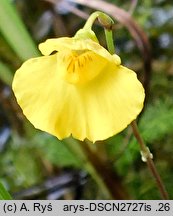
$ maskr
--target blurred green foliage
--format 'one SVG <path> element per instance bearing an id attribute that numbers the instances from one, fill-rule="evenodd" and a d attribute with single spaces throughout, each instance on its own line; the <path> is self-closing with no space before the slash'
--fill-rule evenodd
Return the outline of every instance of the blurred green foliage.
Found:
<path id="1" fill-rule="evenodd" d="M 84 170 L 92 175 L 91 169 L 87 162 L 87 157 L 75 141 L 69 140 L 60 141 L 49 135 L 34 129 L 26 120 L 17 104 L 11 91 L 11 84 L 13 75 L 23 60 L 40 54 L 35 47 L 39 42 L 51 37 L 70 36 L 74 35 L 75 31 L 82 26 L 84 20 L 66 8 L 56 6 L 41 0 L 38 1 L 20 0 L 13 2 L 5 0 L 1 0 L 0 5 L 0 113 L 0 180 L 10 193 L 16 192 L 34 185 L 38 185 L 50 177 L 58 175 L 63 171 L 67 169 Z M 146 106 L 139 118 L 139 128 L 144 139 L 153 153 L 155 162 L 169 192 L 171 200 L 173 197 L 173 189 L 172 185 L 173 169 L 173 73 L 172 53 L 173 41 L 172 35 L 173 19 L 173 9 L 172 2 L 164 0 L 146 1 L 136 1 L 136 5 L 131 5 L 131 1 L 112 0 L 111 2 L 128 11 L 131 7 L 132 16 L 135 20 L 143 28 L 150 40 L 153 59 L 153 64 L 152 77 L 150 81 L 150 92 Z M 152 177 L 148 173 L 146 165 L 141 161 L 138 144 L 134 138 L 130 126 L 125 131 L 107 140 L 104 144 L 99 143 L 92 149 L 97 148 L 98 154 L 100 154 L 111 167 L 121 177 L 123 185 L 133 199 L 160 199 Z M 142 78 L 143 74 L 142 61 L 140 54 L 126 29 L 117 23 L 115 33 L 115 40 L 116 50 L 122 59 L 123 63 L 134 69 Z M 96 184 L 92 177 L 88 181 L 81 196 L 84 199 L 101 199 L 105 198 Z M 94 29 L 103 43 L 104 42 L 102 30 L 97 25 Z M 9 198 L 0 184 L 0 199 L 4 199 Z M 83 6 L 73 5 L 79 10 L 86 13 L 93 12 Z M 105 145 L 102 151 L 100 145 Z"/>
<path id="2" fill-rule="evenodd" d="M 3 184 L 0 183 L 0 200 L 10 200 L 11 198 L 10 194 L 7 192 L 3 185 Z"/>

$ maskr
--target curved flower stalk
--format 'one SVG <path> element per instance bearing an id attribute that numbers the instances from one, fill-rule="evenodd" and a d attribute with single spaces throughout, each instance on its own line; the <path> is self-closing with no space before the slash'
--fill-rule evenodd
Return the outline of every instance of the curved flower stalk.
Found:
<path id="1" fill-rule="evenodd" d="M 137 78 L 135 72 L 121 65 L 121 59 L 115 54 L 111 54 L 103 47 L 99 43 L 93 31 L 86 24 L 83 29 L 79 30 L 74 37 L 65 37 L 53 39 L 49 39 L 39 45 L 39 48 L 43 55 L 42 57 L 32 58 L 25 62 L 17 71 L 14 77 L 12 87 L 18 102 L 29 121 L 37 128 L 54 135 L 59 139 L 67 138 L 71 135 L 76 139 L 83 140 L 86 138 L 93 142 L 106 139 L 118 133 L 124 129 L 135 119 L 142 109 L 145 95 L 142 85 Z"/>

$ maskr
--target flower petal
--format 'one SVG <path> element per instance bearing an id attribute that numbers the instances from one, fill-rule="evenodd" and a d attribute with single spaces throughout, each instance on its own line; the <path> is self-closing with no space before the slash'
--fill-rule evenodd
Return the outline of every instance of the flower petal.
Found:
<path id="1" fill-rule="evenodd" d="M 86 133 L 88 139 L 93 141 L 102 140 L 106 139 L 118 133 L 127 127 L 137 116 L 141 111 L 143 107 L 144 98 L 145 98 L 144 90 L 142 84 L 138 80 L 135 73 L 131 70 L 125 67 L 121 66 L 109 65 L 102 73 L 89 83 L 87 89 L 81 89 L 81 94 L 82 102 L 85 108 L 85 115 L 87 120 Z"/>
<path id="2" fill-rule="evenodd" d="M 22 109 L 24 114 L 33 125 L 37 128 L 47 132 L 54 135 L 60 139 L 70 136 L 73 130 L 77 137 L 85 137 L 86 135 L 84 131 L 85 120 L 85 116 L 83 114 L 83 109 L 79 103 L 80 99 L 76 87 L 61 79 L 58 72 L 56 63 L 57 55 L 55 55 L 40 57 L 31 59 L 25 62 L 16 72 L 14 78 L 12 87 L 18 102 Z"/>
<path id="3" fill-rule="evenodd" d="M 13 83 L 13 87 L 17 100 L 26 116 L 35 127 L 48 132 L 61 139 L 65 138 L 71 135 L 80 140 L 87 138 L 92 141 L 107 139 L 109 137 L 123 130 L 129 123 L 135 119 L 142 109 L 144 98 L 144 91 L 140 82 L 138 81 L 134 72 L 122 66 L 118 66 L 115 64 L 109 64 L 106 69 L 106 71 L 104 70 L 91 81 L 84 85 L 79 86 L 71 84 L 60 78 L 56 62 L 57 56 L 55 53 L 55 55 L 40 57 L 28 60 L 18 70 L 15 75 Z"/>

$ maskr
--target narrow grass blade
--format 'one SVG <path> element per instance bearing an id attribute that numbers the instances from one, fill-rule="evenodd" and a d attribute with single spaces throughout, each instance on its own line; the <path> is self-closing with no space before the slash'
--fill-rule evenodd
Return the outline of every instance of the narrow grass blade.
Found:
<path id="1" fill-rule="evenodd" d="M 11 200 L 12 198 L 8 192 L 0 182 L 0 200 Z"/>
<path id="2" fill-rule="evenodd" d="M 5 83 L 10 86 L 11 86 L 12 81 L 13 77 L 13 74 L 12 73 L 8 67 L 8 66 L 1 62 L 0 63 L 0 79 Z"/>
<path id="3" fill-rule="evenodd" d="M 34 43 L 32 39 L 27 31 L 25 26 L 17 12 L 13 4 L 8 0 L 0 0 L 0 30 L 2 34 L 11 47 L 22 61 L 34 56 L 38 56 L 39 54 Z"/>

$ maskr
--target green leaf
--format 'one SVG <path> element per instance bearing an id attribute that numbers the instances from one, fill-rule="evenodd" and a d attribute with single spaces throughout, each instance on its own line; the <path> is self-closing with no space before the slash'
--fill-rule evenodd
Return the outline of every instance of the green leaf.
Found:
<path id="1" fill-rule="evenodd" d="M 39 144 L 43 153 L 44 157 L 53 164 L 63 167 L 73 166 L 71 167 L 77 167 L 81 166 L 81 162 L 78 157 L 78 155 L 75 156 L 70 150 L 66 144 L 65 142 L 61 141 L 54 137 L 43 133 L 41 134 L 37 134 L 35 137 L 38 146 L 38 144 Z"/>
<path id="2" fill-rule="evenodd" d="M 1 0 L 0 3 L 0 30 L 4 37 L 11 47 L 16 53 L 21 60 L 23 61 L 31 57 L 39 55 L 38 51 L 28 32 L 27 31 L 25 26 L 17 12 L 14 6 L 9 0 Z"/>
<path id="3" fill-rule="evenodd" d="M 13 154 L 11 157 L 13 160 L 13 165 L 15 169 L 14 173 L 13 175 L 17 183 L 18 182 L 19 182 L 24 185 L 27 186 L 35 185 L 36 184 L 42 180 L 43 174 L 40 169 L 41 165 L 41 163 L 38 159 L 37 157 L 38 157 L 37 149 L 33 147 L 27 145 L 27 142 L 25 147 L 25 145 L 19 147 L 13 150 Z M 27 163 L 27 167 L 26 169 L 26 165 Z"/>
<path id="4" fill-rule="evenodd" d="M 166 101 L 157 101 L 156 103 L 147 107 L 146 110 L 139 123 L 139 129 L 142 136 L 145 141 L 145 142 L 150 143 L 154 142 L 154 141 L 163 139 L 164 137 L 170 133 L 172 133 L 173 123 L 172 118 L 173 120 L 173 111 L 171 101 L 170 102 Z M 135 138 L 132 141 L 132 143 L 137 142 Z"/>
<path id="5" fill-rule="evenodd" d="M 4 184 L 0 183 L 0 200 L 11 200 L 12 199 L 10 195 L 3 185 Z"/>
<path id="6" fill-rule="evenodd" d="M 12 73 L 6 64 L 5 64 L 1 62 L 0 63 L 0 79 L 5 83 L 10 86 L 11 86 L 12 81 L 13 77 Z"/>

